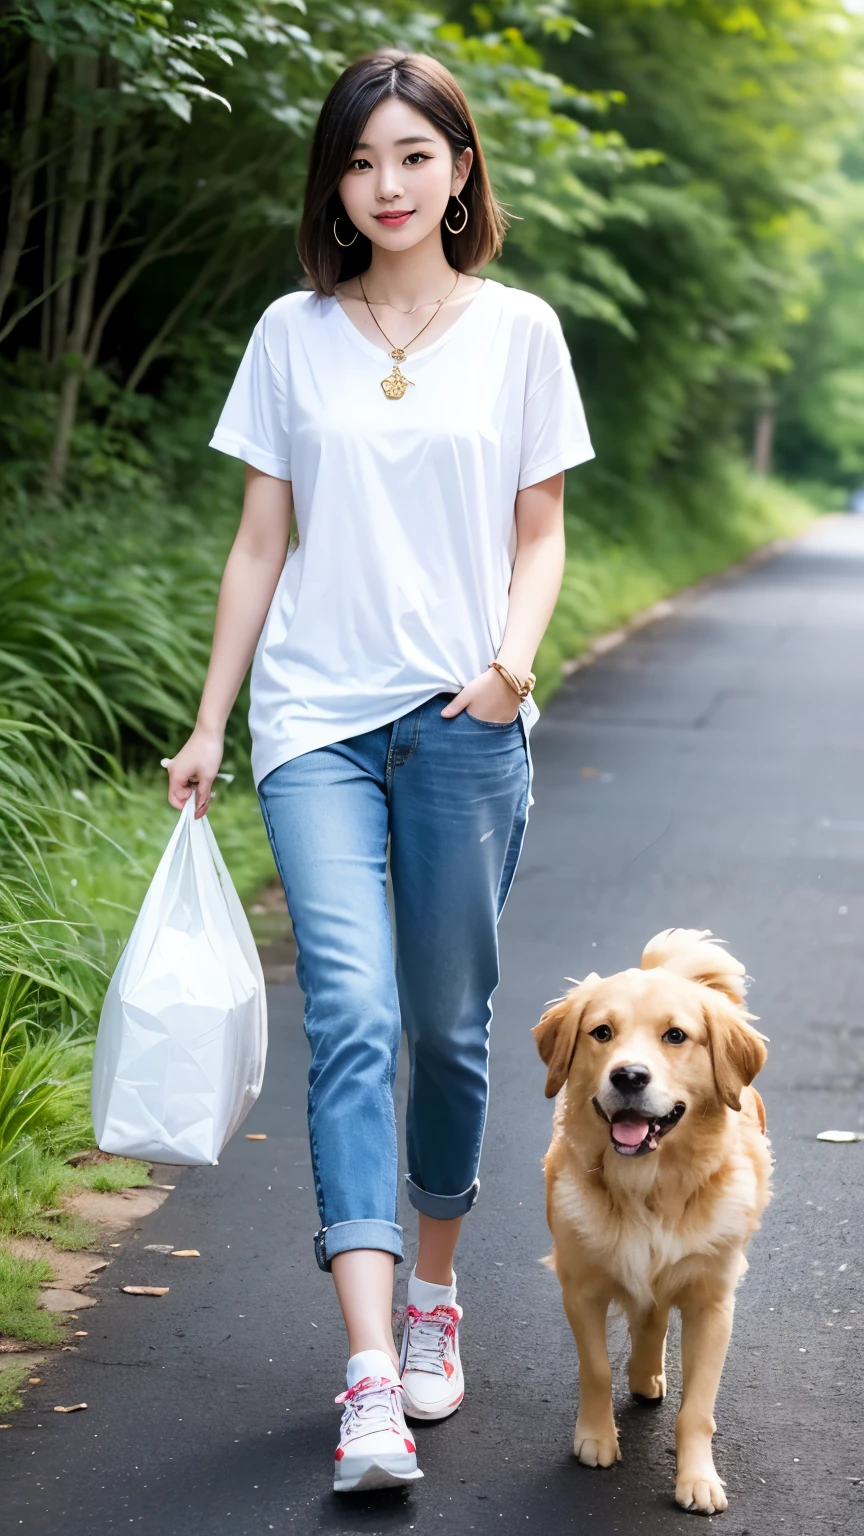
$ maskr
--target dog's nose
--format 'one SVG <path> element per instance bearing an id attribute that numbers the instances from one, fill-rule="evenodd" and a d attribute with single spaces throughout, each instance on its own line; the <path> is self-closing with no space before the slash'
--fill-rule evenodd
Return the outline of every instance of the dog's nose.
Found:
<path id="1" fill-rule="evenodd" d="M 617 1067 L 610 1074 L 610 1081 L 615 1088 L 623 1094 L 638 1092 L 646 1087 L 652 1078 L 648 1068 L 640 1064 L 629 1064 Z"/>

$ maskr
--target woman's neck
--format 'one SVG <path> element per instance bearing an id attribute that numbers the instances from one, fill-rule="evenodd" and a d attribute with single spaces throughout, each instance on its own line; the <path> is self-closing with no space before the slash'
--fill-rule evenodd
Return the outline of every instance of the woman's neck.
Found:
<path id="1" fill-rule="evenodd" d="M 432 237 L 406 252 L 388 252 L 374 247 L 370 266 L 363 275 L 363 286 L 370 299 L 404 310 L 421 305 L 433 303 L 445 297 L 453 286 L 454 272 L 447 261 L 436 229 Z"/>

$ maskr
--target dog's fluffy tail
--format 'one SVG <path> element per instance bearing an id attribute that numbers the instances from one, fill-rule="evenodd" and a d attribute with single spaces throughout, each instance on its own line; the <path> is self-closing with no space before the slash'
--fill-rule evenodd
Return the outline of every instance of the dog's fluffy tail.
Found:
<path id="1" fill-rule="evenodd" d="M 642 970 L 663 967 L 696 982 L 701 983 L 723 993 L 746 1014 L 744 1006 L 747 980 L 744 965 L 726 952 L 722 941 L 715 940 L 710 930 L 695 930 L 672 928 L 655 935 L 645 947 L 641 960 Z"/>

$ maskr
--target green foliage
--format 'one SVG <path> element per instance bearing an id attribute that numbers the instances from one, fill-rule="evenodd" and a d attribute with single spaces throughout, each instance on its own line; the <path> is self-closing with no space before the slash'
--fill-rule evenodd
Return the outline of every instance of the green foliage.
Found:
<path id="1" fill-rule="evenodd" d="M 847 487 L 864 483 L 864 144 L 848 152 L 841 169 L 822 196 L 823 233 L 813 260 L 813 284 L 800 325 L 790 347 L 794 365 L 778 390 L 778 456 L 788 474 L 838 481 Z"/>
<path id="2" fill-rule="evenodd" d="M 82 1170 L 84 1186 L 95 1191 L 106 1193 L 116 1192 L 129 1188 L 145 1186 L 149 1184 L 150 1165 L 138 1161 L 118 1157 Z"/>
<path id="3" fill-rule="evenodd" d="M 77 1038 L 64 1031 L 31 1032 L 13 1013 L 18 988 L 10 987 L 6 994 L 4 1012 L 0 1017 L 0 1167 L 35 1139 L 51 1151 L 71 1150 L 87 1137 L 89 1126 L 82 1112 L 80 1089 L 89 1081 L 88 1063 Z"/>
<path id="4" fill-rule="evenodd" d="M 50 1239 L 56 1248 L 69 1251 L 87 1248 L 98 1236 L 97 1229 L 62 1203 L 86 1188 L 108 1193 L 149 1183 L 149 1166 L 143 1163 L 119 1157 L 90 1164 L 69 1166 L 65 1153 L 50 1149 L 35 1138 L 19 1147 L 15 1157 L 0 1165 L 0 1244 L 3 1236 L 28 1236 Z M 90 1086 L 86 1086 L 79 1096 L 79 1136 L 65 1138 L 80 1151 L 92 1146 L 92 1132 L 86 1112 Z M 88 1065 L 93 1042 L 83 1054 Z"/>
<path id="5" fill-rule="evenodd" d="M 144 103 L 154 103 L 188 123 L 194 101 L 215 101 L 226 107 L 228 103 L 205 85 L 205 76 L 194 62 L 231 64 L 235 56 L 246 57 L 238 35 L 244 34 L 247 8 L 228 5 L 220 13 L 204 5 L 186 3 L 178 15 L 169 0 L 156 0 L 146 5 L 122 4 L 109 0 L 65 6 L 54 0 L 22 0 L 14 20 L 53 56 L 89 54 L 109 58 L 116 67 L 114 82 L 118 97 L 130 97 L 130 111 Z M 104 99 L 99 104 L 103 113 L 109 106 Z"/>
<path id="6" fill-rule="evenodd" d="M 32 1142 L 20 1149 L 15 1157 L 0 1167 L 0 1246 L 3 1235 L 36 1237 L 50 1240 L 54 1246 L 67 1252 L 85 1249 L 95 1241 L 98 1235 L 96 1227 L 62 1206 L 61 1200 L 84 1186 L 84 1179 L 66 1163 L 64 1157 Z M 88 1126 L 88 1134 L 81 1139 L 84 1146 L 93 1140 Z"/>
<path id="7" fill-rule="evenodd" d="M 34 172 L 10 155 L 24 233 L 10 234 L 3 260 L 14 277 L 12 311 L 0 331 L 26 392 L 0 411 L 12 468 L 4 473 L 12 503 L 48 471 L 52 489 L 143 488 L 154 480 L 154 408 L 194 350 L 215 391 L 264 303 L 300 279 L 294 247 L 310 132 L 321 97 L 348 58 L 385 42 L 433 52 L 454 68 L 475 110 L 496 187 L 511 212 L 511 231 L 499 276 L 535 288 L 558 307 L 569 326 L 600 448 L 637 476 L 694 458 L 704 441 L 733 440 L 773 398 L 790 367 L 820 385 L 789 401 L 824 474 L 831 459 L 851 475 L 861 454 L 859 353 L 849 339 L 813 373 L 812 351 L 794 337 L 836 254 L 855 250 L 855 229 L 838 218 L 829 194 L 842 154 L 862 138 L 855 72 L 861 53 L 861 20 L 839 0 L 710 0 L 560 0 L 539 7 L 524 0 L 451 1 L 435 15 L 398 0 L 374 10 L 354 0 L 297 0 L 274 6 L 231 0 L 217 11 L 204 5 L 127 7 L 105 0 L 72 8 L 25 0 L 3 19 L 12 64 L 6 142 L 25 118 L 25 96 L 40 84 L 45 110 L 33 129 Z M 88 245 L 81 197 L 102 240 Z M 40 267 L 31 254 L 42 242 L 47 252 Z M 852 298 L 855 258 L 844 287 Z"/>
<path id="8" fill-rule="evenodd" d="M 46 1260 L 23 1258 L 12 1254 L 0 1244 L 0 1334 L 41 1344 L 57 1344 L 62 1336 L 61 1325 L 57 1317 L 39 1307 L 40 1285 L 52 1279 L 52 1272 Z"/>
<path id="9" fill-rule="evenodd" d="M 68 746 L 74 753 L 76 741 L 116 752 L 123 730 L 158 747 L 167 733 L 188 719 L 201 669 L 206 664 L 214 598 L 214 573 L 211 566 L 192 551 L 175 550 L 164 568 L 149 569 L 122 564 L 110 579 L 86 582 L 86 564 L 102 563 L 97 550 L 82 551 L 61 571 L 10 572 L 0 583 L 0 685 L 6 705 L 17 717 L 48 726 L 70 738 Z M 181 600 L 186 611 L 185 650 L 177 651 L 177 608 Z M 78 748 L 79 767 L 85 762 Z"/>
<path id="10" fill-rule="evenodd" d="M 31 1366 L 16 1361 L 14 1357 L 0 1363 L 0 1416 L 23 1406 L 22 1398 L 17 1394 L 27 1379 Z"/>
<path id="11" fill-rule="evenodd" d="M 624 174 L 617 195 L 642 215 L 639 231 L 610 225 L 601 238 L 641 295 L 641 308 L 631 314 L 637 342 L 584 323 L 571 331 L 588 398 L 600 457 L 634 485 L 682 464 L 693 468 L 720 440 L 732 447 L 742 430 L 749 440 L 754 417 L 767 405 L 792 363 L 796 332 L 814 282 L 812 258 L 822 239 L 818 188 L 832 178 L 850 121 L 860 126 L 849 69 L 860 49 L 861 24 L 831 0 L 762 0 L 751 8 L 696 0 L 581 0 L 578 14 L 592 34 L 576 48 L 558 47 L 549 52 L 550 64 L 579 88 L 620 90 L 605 119 L 635 151 L 652 148 L 658 156 L 652 170 Z"/>

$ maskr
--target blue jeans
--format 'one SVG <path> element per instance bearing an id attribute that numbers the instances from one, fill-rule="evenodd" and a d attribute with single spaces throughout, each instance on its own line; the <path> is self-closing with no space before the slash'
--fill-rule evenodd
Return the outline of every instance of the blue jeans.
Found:
<path id="1" fill-rule="evenodd" d="M 440 695 L 390 724 L 293 759 L 270 773 L 258 787 L 264 818 L 291 915 L 298 948 L 297 977 L 305 996 L 304 1028 L 311 1047 L 308 1108 L 312 1160 L 321 1226 L 315 1238 L 316 1259 L 323 1270 L 342 1251 L 358 1248 L 382 1249 L 402 1259 L 393 1087 L 402 1027 L 409 1045 L 411 1079 L 407 1117 L 408 1195 L 415 1208 L 439 1219 L 461 1216 L 473 1206 L 487 1106 L 490 1000 L 498 981 L 497 923 L 516 869 L 527 818 L 530 765 L 521 719 L 504 725 L 480 721 L 464 712 L 453 720 L 440 717 L 448 696 Z M 395 946 L 385 889 L 388 837 L 395 922 Z"/>

